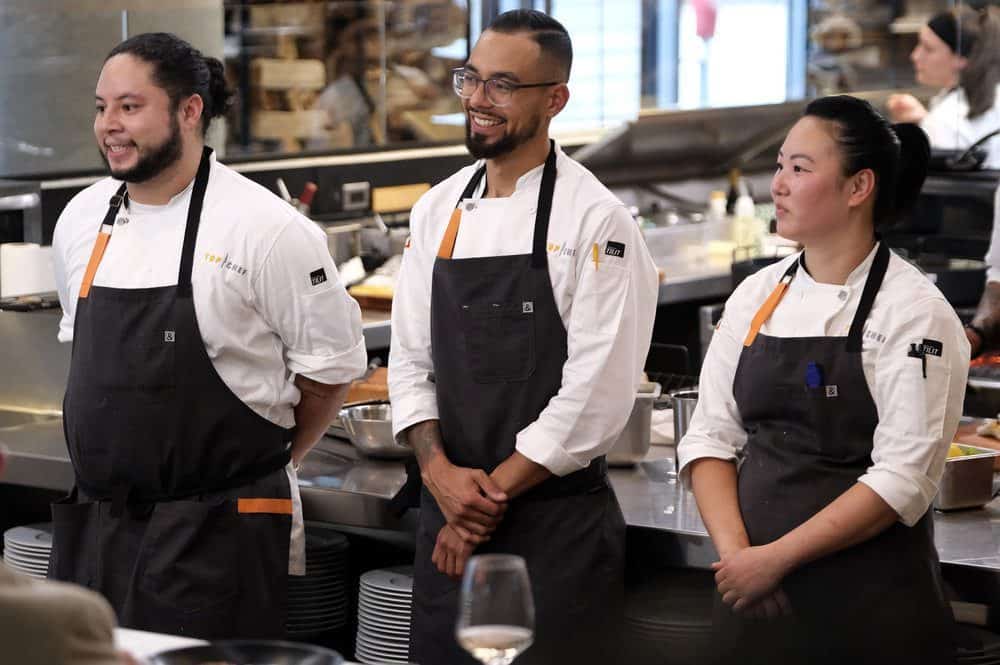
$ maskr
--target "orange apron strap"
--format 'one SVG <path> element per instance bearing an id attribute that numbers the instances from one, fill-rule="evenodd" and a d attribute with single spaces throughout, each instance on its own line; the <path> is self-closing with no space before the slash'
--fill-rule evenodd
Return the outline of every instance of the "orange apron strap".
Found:
<path id="1" fill-rule="evenodd" d="M 744 341 L 744 347 L 748 347 L 752 345 L 763 324 L 769 319 L 778 305 L 786 291 L 793 276 L 785 274 L 782 278 L 779 283 L 756 313 L 752 320 L 750 328 Z"/>
<path id="2" fill-rule="evenodd" d="M 452 213 L 443 238 L 439 247 L 437 257 L 451 260 L 458 232 L 462 213 L 460 208 L 456 207 Z"/>
<path id="3" fill-rule="evenodd" d="M 238 501 L 238 512 L 241 514 L 270 514 L 293 515 L 292 499 L 241 498 Z"/>
<path id="4" fill-rule="evenodd" d="M 110 238 L 110 233 L 105 231 L 105 225 L 102 225 L 99 233 L 95 241 L 89 261 L 85 271 L 84 277 L 80 287 L 79 298 L 86 299 L 88 295 L 97 271 Z"/>

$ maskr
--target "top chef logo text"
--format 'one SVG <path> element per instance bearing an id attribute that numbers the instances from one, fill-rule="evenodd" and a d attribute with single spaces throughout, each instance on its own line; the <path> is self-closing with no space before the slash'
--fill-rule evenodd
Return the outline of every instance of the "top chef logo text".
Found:
<path id="1" fill-rule="evenodd" d="M 547 244 L 547 249 L 549 254 L 557 256 L 573 257 L 576 256 L 576 249 L 570 246 L 566 243 L 554 243 L 550 241 Z"/>
<path id="2" fill-rule="evenodd" d="M 229 270 L 239 275 L 244 275 L 248 272 L 246 268 L 229 260 L 229 255 L 221 256 L 206 252 L 204 257 L 207 262 L 211 264 L 218 264 L 221 269 Z"/>

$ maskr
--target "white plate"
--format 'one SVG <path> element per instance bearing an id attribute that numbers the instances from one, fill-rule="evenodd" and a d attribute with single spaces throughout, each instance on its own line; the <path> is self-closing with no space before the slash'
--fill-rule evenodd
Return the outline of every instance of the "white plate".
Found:
<path id="1" fill-rule="evenodd" d="M 5 552 L 15 552 L 29 556 L 39 556 L 48 559 L 52 551 L 43 549 L 39 547 L 29 547 L 26 545 L 20 545 L 16 543 L 5 542 L 3 548 Z"/>
<path id="2" fill-rule="evenodd" d="M 46 574 L 48 569 L 45 565 L 24 564 L 24 563 L 5 558 L 4 560 L 7 565 L 12 568 L 18 570 L 42 574 Z"/>
<path id="3" fill-rule="evenodd" d="M 393 568 L 372 570 L 365 573 L 360 577 L 362 586 L 367 586 L 379 589 L 401 593 L 412 594 L 413 582 L 413 566 L 400 566 Z"/>
<path id="4" fill-rule="evenodd" d="M 390 646 L 379 644 L 359 634 L 356 637 L 356 646 L 365 648 L 368 652 L 385 657 L 398 658 L 408 658 L 409 654 L 409 645 L 395 646 Z"/>
<path id="5" fill-rule="evenodd" d="M 372 644 L 381 645 L 385 648 L 396 649 L 408 649 L 410 640 L 409 636 L 382 635 L 368 629 L 363 625 L 358 628 L 358 637 L 363 638 Z"/>
<path id="6" fill-rule="evenodd" d="M 408 607 L 392 606 L 369 602 L 359 602 L 358 606 L 359 610 L 362 609 L 373 615 L 394 615 L 397 617 L 408 617 L 412 615 L 412 608 Z"/>
<path id="7" fill-rule="evenodd" d="M 4 534 L 4 538 L 5 542 L 10 542 L 30 547 L 51 550 L 52 546 L 52 527 L 51 523 L 40 523 L 36 524 L 14 527 L 8 530 Z"/>
<path id="8" fill-rule="evenodd" d="M 409 632 L 411 623 L 409 617 L 389 617 L 382 615 L 372 615 L 365 611 L 358 610 L 359 622 L 390 630 Z"/>
<path id="9" fill-rule="evenodd" d="M 399 594 L 363 587 L 359 589 L 359 595 L 383 602 L 392 603 L 402 603 L 408 605 L 412 604 L 412 595 L 406 594 Z"/>

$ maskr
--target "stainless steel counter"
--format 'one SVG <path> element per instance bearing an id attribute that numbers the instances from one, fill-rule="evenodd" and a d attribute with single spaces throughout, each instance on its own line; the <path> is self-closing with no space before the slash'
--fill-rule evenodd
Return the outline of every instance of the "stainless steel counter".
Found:
<path id="1" fill-rule="evenodd" d="M 298 473 L 306 519 L 328 522 L 365 529 L 413 531 L 412 513 L 400 521 L 389 511 L 389 502 L 404 484 L 405 472 L 402 463 L 365 458 L 347 442 L 327 437 L 307 457 Z M 706 569 L 717 557 L 697 509 L 693 495 L 681 487 L 674 474 L 671 448 L 654 446 L 646 460 L 633 468 L 613 468 L 609 474 L 629 527 L 655 530 L 671 540 L 666 563 Z M 10 461 L 3 482 L 66 491 L 72 485 L 72 471 L 63 441 L 61 420 L 53 420 L 0 429 L 0 441 L 10 449 Z M 936 541 L 942 563 L 1000 572 L 1000 502 L 1000 498 L 982 509 L 934 514 Z"/>

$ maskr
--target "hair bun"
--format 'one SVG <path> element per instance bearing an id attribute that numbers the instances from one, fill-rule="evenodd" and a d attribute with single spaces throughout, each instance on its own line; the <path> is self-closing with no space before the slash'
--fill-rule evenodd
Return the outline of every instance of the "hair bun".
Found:
<path id="1" fill-rule="evenodd" d="M 225 67 L 219 59 L 205 56 L 204 60 L 209 72 L 210 77 L 209 86 L 210 103 L 211 108 L 205 108 L 210 118 L 224 116 L 233 104 L 233 92 L 228 88 L 225 76 Z"/>
<path id="2" fill-rule="evenodd" d="M 916 202 L 924 182 L 931 153 L 929 140 L 926 133 L 918 125 L 910 123 L 899 123 L 891 126 L 900 141 L 900 169 L 896 185 L 896 197 L 897 209 L 901 212 L 909 211 Z"/>

